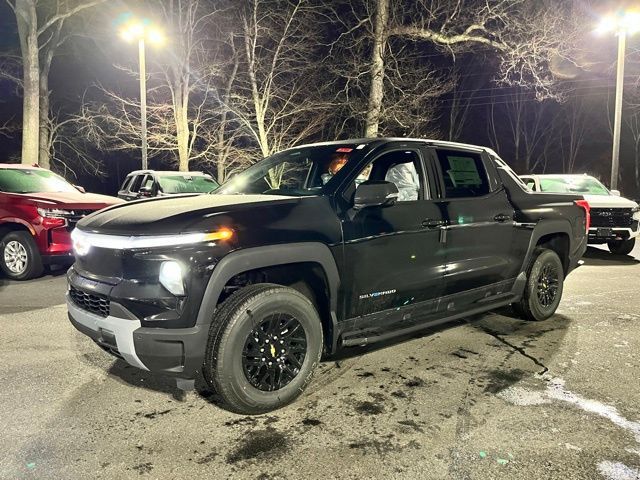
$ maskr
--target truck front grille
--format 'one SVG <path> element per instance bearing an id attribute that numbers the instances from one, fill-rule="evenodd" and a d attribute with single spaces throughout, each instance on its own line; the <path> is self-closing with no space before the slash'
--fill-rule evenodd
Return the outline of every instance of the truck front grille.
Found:
<path id="1" fill-rule="evenodd" d="M 82 291 L 72 286 L 70 286 L 69 294 L 73 302 L 79 307 L 102 317 L 107 317 L 109 314 L 110 306 L 110 302 L 108 298 Z"/>
<path id="2" fill-rule="evenodd" d="M 591 227 L 612 228 L 631 228 L 633 221 L 633 213 L 631 208 L 591 208 Z"/>

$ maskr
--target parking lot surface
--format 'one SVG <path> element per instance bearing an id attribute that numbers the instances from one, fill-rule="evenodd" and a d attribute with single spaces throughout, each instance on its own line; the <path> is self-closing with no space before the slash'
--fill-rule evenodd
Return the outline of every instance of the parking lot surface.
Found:
<path id="1" fill-rule="evenodd" d="M 640 261 L 640 248 L 632 256 L 614 257 L 604 250 L 589 248 L 584 265 L 568 277 L 559 313 L 545 322 L 531 323 L 510 318 L 509 309 L 469 319 L 388 344 L 349 350 L 341 357 L 323 363 L 306 394 L 287 408 L 263 416 L 238 416 L 218 408 L 210 391 L 200 381 L 196 392 L 182 394 L 169 379 L 154 377 L 108 355 L 69 325 L 63 300 L 66 286 L 63 274 L 23 283 L 0 280 L 0 479 L 58 478 L 73 479 L 96 478 L 199 478 L 298 479 L 302 478 L 467 479 L 640 479 Z"/>

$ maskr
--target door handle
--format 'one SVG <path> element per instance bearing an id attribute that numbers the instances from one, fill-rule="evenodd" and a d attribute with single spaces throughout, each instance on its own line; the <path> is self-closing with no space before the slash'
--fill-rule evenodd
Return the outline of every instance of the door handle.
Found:
<path id="1" fill-rule="evenodd" d="M 444 220 L 424 219 L 422 223 L 422 227 L 425 228 L 437 228 L 446 225 L 446 223 Z"/>
<path id="2" fill-rule="evenodd" d="M 494 217 L 494 221 L 502 223 L 512 219 L 511 215 L 503 214 L 502 213 L 495 216 Z"/>

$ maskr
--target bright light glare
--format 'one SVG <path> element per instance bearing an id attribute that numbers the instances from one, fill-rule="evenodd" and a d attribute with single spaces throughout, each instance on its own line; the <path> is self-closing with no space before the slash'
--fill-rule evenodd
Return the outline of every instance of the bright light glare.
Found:
<path id="1" fill-rule="evenodd" d="M 166 39 L 162 31 L 158 27 L 147 25 L 146 23 L 138 21 L 132 21 L 125 25 L 120 31 L 120 35 L 122 39 L 128 42 L 144 40 L 152 44 L 160 46 L 165 43 Z"/>
<path id="2" fill-rule="evenodd" d="M 596 29 L 596 33 L 602 35 L 614 32 L 618 34 L 622 34 L 631 35 L 640 32 L 640 11 L 633 10 L 609 15 L 603 18 Z"/>
<path id="3" fill-rule="evenodd" d="M 161 45 L 165 43 L 165 38 L 163 34 L 159 29 L 153 27 L 148 29 L 146 33 L 146 40 L 153 44 L 157 45 Z"/>

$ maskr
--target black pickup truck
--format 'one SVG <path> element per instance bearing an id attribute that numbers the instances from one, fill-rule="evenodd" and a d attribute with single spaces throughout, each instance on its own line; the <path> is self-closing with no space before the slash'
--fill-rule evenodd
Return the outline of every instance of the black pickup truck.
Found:
<path id="1" fill-rule="evenodd" d="M 76 261 L 68 273 L 68 313 L 73 325 L 110 353 L 139 368 L 176 377 L 180 388 L 192 388 L 195 377 L 202 373 L 229 410 L 251 414 L 269 411 L 291 402 L 304 390 L 321 358 L 346 347 L 366 344 L 413 332 L 429 326 L 510 304 L 526 320 L 544 320 L 553 315 L 560 301 L 565 277 L 576 267 L 586 248 L 590 206 L 577 195 L 532 193 L 494 152 L 483 147 L 415 139 L 365 139 L 308 145 L 283 151 L 254 165 L 210 195 L 191 195 L 145 200 L 112 207 L 82 219 L 73 233 Z"/>

